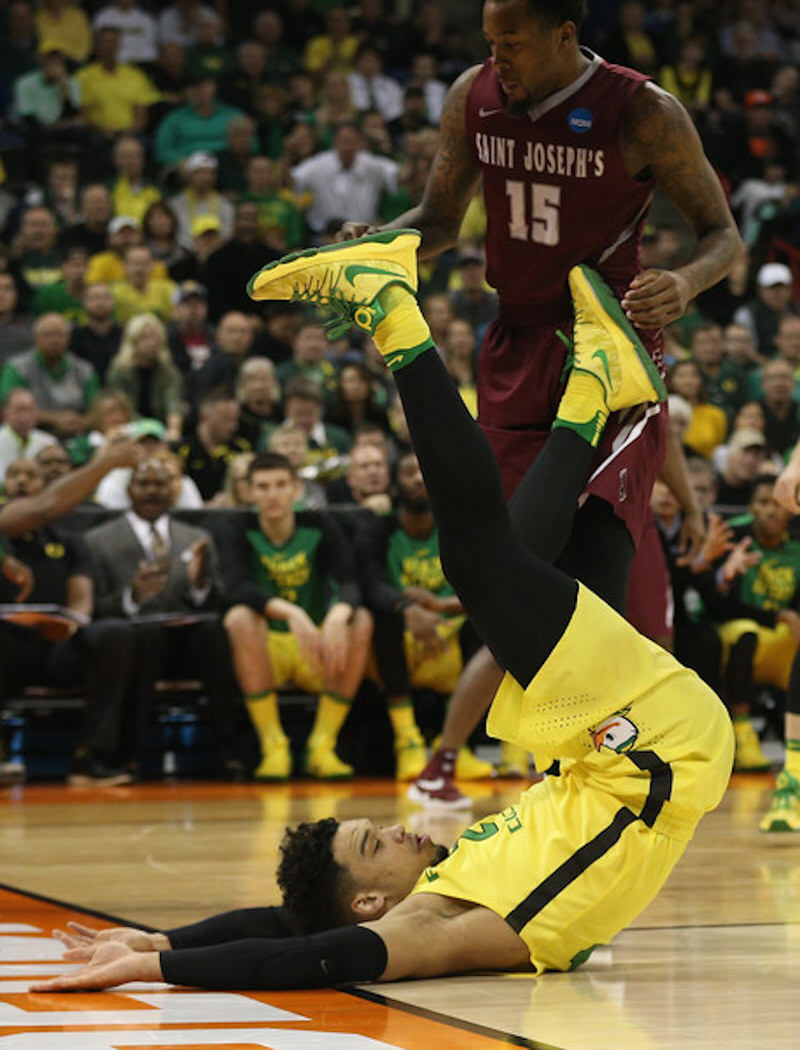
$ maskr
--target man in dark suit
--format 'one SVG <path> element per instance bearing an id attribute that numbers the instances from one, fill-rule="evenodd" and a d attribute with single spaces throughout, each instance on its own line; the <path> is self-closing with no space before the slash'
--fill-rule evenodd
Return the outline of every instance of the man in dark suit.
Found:
<path id="1" fill-rule="evenodd" d="M 222 602 L 214 544 L 210 533 L 168 517 L 170 498 L 169 476 L 162 461 L 146 458 L 135 467 L 128 489 L 131 509 L 121 517 L 91 530 L 86 537 L 93 556 L 97 610 L 100 615 L 129 617 L 134 623 L 139 644 L 138 689 L 138 720 L 132 746 L 139 747 L 152 708 L 155 684 L 160 677 L 201 679 L 209 704 L 210 721 L 219 741 L 224 776 L 241 780 L 244 768 L 236 752 L 236 728 L 240 694 L 233 672 L 227 636 L 217 612 Z"/>

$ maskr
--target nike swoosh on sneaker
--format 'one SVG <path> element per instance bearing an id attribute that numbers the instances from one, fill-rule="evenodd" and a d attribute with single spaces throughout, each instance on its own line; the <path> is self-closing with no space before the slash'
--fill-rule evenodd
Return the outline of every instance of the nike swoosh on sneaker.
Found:
<path id="1" fill-rule="evenodd" d="M 592 359 L 599 357 L 606 373 L 607 379 L 610 386 L 612 382 L 606 351 L 599 349 L 592 354 Z"/>
<path id="2" fill-rule="evenodd" d="M 418 779 L 416 782 L 416 786 L 423 791 L 437 791 L 442 790 L 446 784 L 445 778 L 438 778 L 434 780 L 426 780 Z"/>
<path id="3" fill-rule="evenodd" d="M 480 118 L 485 118 L 499 113 L 503 111 L 500 109 L 484 109 L 482 106 L 479 110 L 478 114 Z"/>
<path id="4" fill-rule="evenodd" d="M 345 279 L 351 284 L 356 284 L 354 279 L 362 275 L 375 276 L 391 276 L 396 278 L 404 276 L 396 271 L 363 265 L 357 264 L 352 264 L 344 268 L 344 273 Z"/>

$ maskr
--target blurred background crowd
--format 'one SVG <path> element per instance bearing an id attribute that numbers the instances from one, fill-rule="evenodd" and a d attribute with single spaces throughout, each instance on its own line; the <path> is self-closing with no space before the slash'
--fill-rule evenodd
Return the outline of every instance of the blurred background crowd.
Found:
<path id="1" fill-rule="evenodd" d="M 356 506 L 383 517 L 403 503 L 397 475 L 410 444 L 393 384 L 370 340 L 353 333 L 330 342 L 319 320 L 294 304 L 254 304 L 246 294 L 247 281 L 263 264 L 303 245 L 330 242 L 345 219 L 379 223 L 394 219 L 420 200 L 435 151 L 444 96 L 458 74 L 484 57 L 479 0 L 363 0 L 348 6 L 328 0 L 177 0 L 173 3 L 0 0 L 0 477 L 7 500 L 36 493 L 88 462 L 109 434 L 127 426 L 169 474 L 171 508 L 186 512 L 248 507 L 253 502 L 247 474 L 255 454 L 270 451 L 286 456 L 300 478 L 297 511 Z M 684 102 L 729 198 L 747 248 L 730 277 L 701 296 L 666 334 L 670 420 L 682 440 L 698 497 L 721 527 L 713 586 L 746 589 L 749 604 L 782 617 L 796 649 L 800 549 L 790 537 L 790 521 L 763 489 L 800 438 L 800 192 L 800 6 L 792 0 L 611 0 L 593 5 L 581 39 L 607 59 L 642 70 Z M 421 303 L 437 345 L 470 410 L 476 412 L 475 380 L 481 336 L 498 309 L 496 296 L 485 280 L 485 211 L 479 193 L 469 207 L 456 248 L 421 267 Z M 681 510 L 659 483 L 652 506 L 671 573 L 676 618 L 649 632 L 701 666 L 724 692 L 712 597 L 681 576 L 678 549 Z M 656 198 L 644 233 L 641 266 L 670 268 L 685 260 L 693 248 L 688 226 L 663 199 Z M 118 511 L 130 509 L 129 475 L 114 470 L 95 489 L 92 506 Z M 769 549 L 769 528 L 780 537 L 783 576 L 764 582 L 752 551 Z M 727 698 L 740 718 L 751 709 L 758 668 L 747 689 Z M 777 688 L 789 681 L 784 670 L 759 680 Z M 752 752 L 741 768 L 765 766 Z"/>

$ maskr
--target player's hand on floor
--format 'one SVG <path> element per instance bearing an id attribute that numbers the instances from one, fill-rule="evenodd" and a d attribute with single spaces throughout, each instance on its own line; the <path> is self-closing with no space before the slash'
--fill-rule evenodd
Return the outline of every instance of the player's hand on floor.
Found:
<path id="1" fill-rule="evenodd" d="M 123 944 L 112 942 L 103 942 L 90 947 L 91 956 L 86 965 L 73 973 L 61 975 L 31 984 L 30 992 L 84 991 L 105 989 L 133 981 L 144 981 L 163 980 L 157 952 L 137 952 Z"/>
<path id="2" fill-rule="evenodd" d="M 124 944 L 136 951 L 151 951 L 156 947 L 150 934 L 138 929 L 126 927 L 116 927 L 99 930 L 87 927 L 79 923 L 69 921 L 66 931 L 58 930 L 53 931 L 54 938 L 60 941 L 67 949 L 72 951 L 89 948 L 99 943 L 115 942 Z M 84 961 L 76 958 L 72 961 Z"/>
<path id="3" fill-rule="evenodd" d="M 672 323 L 683 315 L 690 299 L 690 291 L 688 283 L 684 277 L 677 272 L 665 270 L 649 269 L 635 276 L 620 302 L 631 322 L 642 329 L 655 329 Z"/>

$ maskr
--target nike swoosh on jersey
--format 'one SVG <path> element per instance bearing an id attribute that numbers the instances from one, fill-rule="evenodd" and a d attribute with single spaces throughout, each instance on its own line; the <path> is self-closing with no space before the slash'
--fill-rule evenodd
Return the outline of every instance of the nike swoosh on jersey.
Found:
<path id="1" fill-rule="evenodd" d="M 503 111 L 500 109 L 485 109 L 481 107 L 478 114 L 480 118 L 485 118 L 499 113 Z"/>

